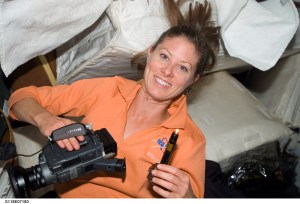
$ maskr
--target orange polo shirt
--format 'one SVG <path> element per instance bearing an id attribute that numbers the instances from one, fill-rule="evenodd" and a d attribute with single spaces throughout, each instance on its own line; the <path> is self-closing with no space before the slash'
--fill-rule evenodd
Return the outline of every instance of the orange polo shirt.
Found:
<path id="1" fill-rule="evenodd" d="M 205 157 L 205 139 L 202 133 L 199 129 L 193 122 L 187 113 L 186 100 L 185 96 L 183 96 L 172 104 L 168 110 L 171 116 L 160 125 L 136 133 L 123 140 L 123 134 L 126 122 L 126 115 L 129 107 L 132 101 L 141 87 L 137 82 L 119 77 L 113 77 L 111 78 L 98 78 L 81 80 L 69 85 L 58 85 L 54 87 L 42 87 L 38 88 L 33 86 L 20 89 L 14 92 L 9 99 L 9 108 L 15 103 L 25 97 L 33 97 L 46 109 L 50 112 L 56 115 L 75 116 L 84 116 L 82 123 L 92 123 L 94 131 L 105 127 L 114 138 L 117 143 L 118 149 L 116 158 L 126 158 L 126 173 L 125 177 L 115 172 L 107 172 L 97 171 L 87 174 L 68 182 L 60 184 L 56 184 L 55 188 L 57 192 L 61 197 L 70 198 L 125 198 L 129 197 L 138 198 L 159 197 L 151 189 L 151 184 L 147 178 L 149 167 L 153 164 L 159 162 L 162 157 L 167 142 L 173 131 L 178 128 L 180 130 L 176 150 L 173 155 L 170 165 L 177 167 L 186 172 L 189 176 L 194 194 L 198 197 L 203 197 L 204 191 Z M 13 113 L 10 110 L 10 115 L 16 119 Z"/>

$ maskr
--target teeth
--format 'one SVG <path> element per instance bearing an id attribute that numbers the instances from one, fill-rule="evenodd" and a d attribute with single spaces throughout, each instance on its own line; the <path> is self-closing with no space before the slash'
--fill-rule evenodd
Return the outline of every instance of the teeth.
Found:
<path id="1" fill-rule="evenodd" d="M 155 76 L 156 81 L 160 84 L 164 86 L 170 86 L 170 84 L 156 77 Z"/>

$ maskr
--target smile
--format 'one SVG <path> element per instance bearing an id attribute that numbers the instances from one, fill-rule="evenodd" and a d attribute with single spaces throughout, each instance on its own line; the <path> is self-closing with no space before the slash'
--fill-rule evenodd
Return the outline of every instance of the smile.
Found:
<path id="1" fill-rule="evenodd" d="M 172 86 L 167 82 L 166 82 L 155 76 L 155 79 L 160 85 L 170 87 L 168 86 Z"/>

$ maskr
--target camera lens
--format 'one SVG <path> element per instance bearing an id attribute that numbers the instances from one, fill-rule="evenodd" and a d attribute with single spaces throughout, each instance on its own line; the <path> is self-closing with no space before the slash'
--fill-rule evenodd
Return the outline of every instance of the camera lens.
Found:
<path id="1" fill-rule="evenodd" d="M 14 192 L 16 198 L 27 198 L 31 197 L 29 186 L 26 184 L 29 183 L 27 176 L 26 170 L 23 168 L 19 166 L 14 166 L 16 167 L 8 168 L 7 170 L 12 188 Z"/>
<path id="2" fill-rule="evenodd" d="M 35 190 L 42 187 L 46 185 L 45 181 L 41 173 L 41 169 L 39 165 L 30 168 L 24 169 L 24 168 L 20 166 L 16 166 L 7 169 L 11 185 L 15 195 L 15 197 L 20 198 L 30 198 L 31 196 L 31 190 Z"/>
<path id="3" fill-rule="evenodd" d="M 9 167 L 7 170 L 12 188 L 17 198 L 31 198 L 31 192 L 45 186 L 59 182 L 66 182 L 94 170 L 98 170 L 111 171 L 125 173 L 126 171 L 126 166 L 125 159 L 116 159 L 118 158 L 108 159 L 116 155 L 117 149 L 117 145 L 113 138 L 104 127 L 95 134 L 91 130 L 86 134 L 84 145 L 81 145 L 80 150 L 76 151 L 70 151 L 70 152 L 60 148 L 55 142 L 51 142 L 46 145 L 39 157 L 39 164 L 29 168 L 24 168 L 20 166 Z M 69 127 L 72 131 L 77 130 L 76 127 L 70 126 Z M 59 134 L 54 137 L 58 138 L 60 134 Z"/>

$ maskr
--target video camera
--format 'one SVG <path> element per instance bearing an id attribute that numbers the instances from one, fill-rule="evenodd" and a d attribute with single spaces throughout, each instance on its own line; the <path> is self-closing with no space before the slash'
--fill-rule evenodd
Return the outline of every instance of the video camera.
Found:
<path id="1" fill-rule="evenodd" d="M 108 131 L 104 128 L 96 131 L 88 130 L 87 126 L 81 123 L 75 123 L 66 126 L 54 131 L 49 138 L 49 142 L 39 155 L 39 164 L 27 169 L 20 166 L 14 166 L 7 169 L 11 185 L 16 197 L 19 198 L 31 198 L 31 192 L 45 186 L 56 183 L 60 183 L 68 181 L 95 170 L 111 171 L 125 173 L 126 169 L 125 159 L 112 158 L 117 154 L 117 145 L 115 141 Z M 82 142 L 80 142 L 80 150 L 69 151 L 58 146 L 55 141 L 66 138 L 74 137 L 74 136 L 84 135 L 86 139 Z"/>

